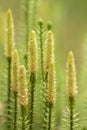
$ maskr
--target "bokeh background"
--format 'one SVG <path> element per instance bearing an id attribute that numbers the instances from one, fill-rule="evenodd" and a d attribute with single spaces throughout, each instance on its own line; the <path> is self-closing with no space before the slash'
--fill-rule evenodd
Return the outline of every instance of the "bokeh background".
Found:
<path id="1" fill-rule="evenodd" d="M 38 19 L 41 18 L 43 19 L 45 26 L 50 20 L 52 23 L 52 29 L 54 33 L 55 39 L 55 48 L 56 60 L 57 80 L 57 97 L 56 114 L 57 112 L 56 121 L 58 127 L 60 127 L 61 126 L 62 112 L 63 111 L 65 106 L 66 90 L 65 79 L 66 81 L 65 75 L 67 56 L 69 51 L 71 50 L 74 52 L 76 64 L 77 71 L 78 91 L 77 102 L 76 106 L 78 111 L 81 111 L 83 110 L 83 106 L 82 104 L 87 96 L 87 86 L 86 82 L 87 76 L 87 69 L 86 71 L 87 65 L 86 66 L 87 61 L 86 59 L 87 53 L 86 49 L 87 47 L 86 43 L 87 44 L 86 40 L 87 34 L 86 36 L 87 28 L 87 0 L 39 0 L 38 9 Z M 0 119 L 2 123 L 2 115 L 4 107 L 3 101 L 5 100 L 5 94 L 6 90 L 5 81 L 6 76 L 4 75 L 5 69 L 5 61 L 4 50 L 5 38 L 6 18 L 6 14 L 9 7 L 13 12 L 15 28 L 15 40 L 18 47 L 19 47 L 19 30 L 20 26 L 21 4 L 21 0 L 0 0 Z M 80 114 L 80 116 L 83 118 L 84 115 L 82 111 Z"/>

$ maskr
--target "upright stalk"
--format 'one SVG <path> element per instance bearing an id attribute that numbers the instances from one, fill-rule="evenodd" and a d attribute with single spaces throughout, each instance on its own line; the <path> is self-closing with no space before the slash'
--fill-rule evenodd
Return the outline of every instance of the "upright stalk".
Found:
<path id="1" fill-rule="evenodd" d="M 41 111 L 42 109 L 42 118 L 41 116 L 42 122 L 43 124 L 41 128 L 45 130 L 46 128 L 47 130 L 47 103 L 46 99 L 47 89 L 47 78 L 48 72 L 45 72 L 44 69 L 44 46 L 45 48 L 44 39 L 45 41 L 44 37 L 45 39 L 44 35 L 45 35 L 44 27 L 42 19 L 41 18 L 38 22 L 38 37 L 39 41 L 40 53 L 40 75 L 41 73 L 40 78 L 41 85 L 39 85 L 43 87 L 40 87 L 42 100 L 41 101 L 41 105 L 43 103 L 42 107 Z"/>
<path id="2" fill-rule="evenodd" d="M 7 130 L 11 130 L 11 103 L 10 105 L 11 101 L 11 58 L 7 58 L 8 66 L 8 80 L 7 78 L 8 84 L 8 93 L 7 106 Z"/>
<path id="3" fill-rule="evenodd" d="M 33 124 L 34 114 L 34 104 L 35 98 L 34 100 L 35 92 L 35 88 L 36 84 L 35 86 L 36 82 L 36 76 L 32 71 L 30 78 L 31 88 L 30 92 L 31 90 L 31 99 L 30 112 L 30 130 L 34 129 L 33 128 Z"/>
<path id="4" fill-rule="evenodd" d="M 40 63 L 41 71 L 41 79 L 43 83 L 44 81 L 44 38 L 43 40 L 44 36 L 44 32 L 43 25 L 43 21 L 40 19 L 38 23 L 39 29 L 39 36 L 40 50 L 40 59 L 41 63 L 40 61 L 41 65 Z"/>
<path id="5" fill-rule="evenodd" d="M 14 126 L 13 130 L 17 130 L 17 94 L 18 96 L 17 92 L 14 92 Z"/>
<path id="6" fill-rule="evenodd" d="M 36 84 L 36 76 L 38 68 L 38 58 L 37 43 L 36 37 L 36 33 L 33 29 L 33 32 L 32 30 L 30 35 L 29 50 L 29 63 L 30 77 L 30 85 L 29 89 L 30 87 L 30 92 L 29 97 L 30 95 L 29 99 L 30 99 L 29 105 L 30 103 L 29 111 L 30 117 L 29 122 L 30 120 L 29 124 L 30 122 L 29 126 L 30 124 L 29 130 L 32 130 L 34 125 L 34 110 L 35 98 Z"/>
<path id="7" fill-rule="evenodd" d="M 30 8 L 29 10 L 30 2 L 30 0 L 23 0 L 22 4 L 23 8 L 23 16 L 21 17 L 25 18 L 23 20 L 24 24 L 23 22 L 25 31 L 24 35 L 25 34 L 24 36 L 25 48 L 25 53 L 24 57 L 26 69 L 27 67 L 28 63 L 27 65 L 28 61 L 27 63 L 28 57 L 27 56 L 28 48 L 29 34 L 29 12 Z"/>
<path id="8" fill-rule="evenodd" d="M 47 127 L 48 125 L 47 129 L 50 130 L 51 130 L 55 129 L 54 124 L 54 117 L 55 119 L 54 114 L 54 108 L 56 100 L 56 79 L 55 75 L 56 77 L 55 72 L 55 66 L 53 61 L 52 63 L 50 63 L 49 67 L 48 76 L 47 91 L 47 100 L 48 114 L 48 122 Z"/>
<path id="9" fill-rule="evenodd" d="M 50 64 L 53 63 L 54 63 L 54 42 L 53 35 L 52 31 L 48 31 L 47 34 L 46 39 L 46 43 L 45 47 L 46 45 L 45 58 L 45 67 L 44 65 L 45 73 L 45 80 L 44 78 L 45 85 L 45 89 L 44 87 L 45 91 L 45 103 L 44 116 L 45 120 L 44 121 L 44 130 L 49 128 L 48 125 L 49 127 L 49 123 L 51 119 L 49 119 L 49 117 L 51 113 L 49 115 L 50 109 L 50 105 L 47 104 L 50 104 L 47 98 L 50 92 L 49 90 L 48 92 L 48 88 L 51 87 L 49 86 L 55 87 L 54 83 L 53 79 L 54 80 L 54 76 L 52 80 L 51 78 L 51 80 L 49 78 L 50 76 L 49 71 L 51 71 L 52 67 L 50 70 Z M 55 75 L 54 72 L 53 75 Z M 51 82 L 52 84 L 49 83 Z M 50 82 L 48 81 L 50 80 Z M 53 86 L 52 85 L 53 83 Z"/>
<path id="10" fill-rule="evenodd" d="M 18 82 L 19 78 L 19 61 L 18 54 L 17 50 L 14 50 L 12 58 L 12 69 L 11 76 L 12 74 L 11 79 L 11 84 L 13 95 L 13 101 L 14 101 L 12 105 L 13 105 L 14 110 L 13 111 L 13 118 L 14 116 L 13 121 L 13 130 L 17 130 L 17 114 L 18 110 L 17 105 L 18 107 L 18 101 L 17 103 L 18 99 L 17 101 L 18 93 L 18 89 L 19 85 L 18 87 L 19 83 L 19 80 Z"/>
<path id="11" fill-rule="evenodd" d="M 44 118 L 43 122 L 44 126 L 43 124 L 43 130 L 46 130 L 48 125 L 48 117 L 49 115 L 48 114 L 49 112 L 47 100 L 47 91 L 48 77 L 48 72 L 46 72 L 44 81 L 45 85 L 43 86 L 44 88 L 43 87 L 44 91 L 43 90 L 44 94 L 44 113 L 43 120 Z"/>
<path id="12" fill-rule="evenodd" d="M 10 112 L 12 112 L 11 108 L 12 110 L 11 105 L 11 66 L 12 58 L 14 47 L 14 29 L 13 18 L 11 10 L 9 9 L 7 13 L 7 30 L 6 39 L 5 54 L 7 59 L 7 63 L 8 69 L 7 67 L 8 75 L 7 73 L 8 77 L 7 81 L 8 79 L 7 84 L 8 84 L 7 87 L 8 87 L 7 90 L 7 122 L 6 120 L 7 124 L 7 130 L 12 130 L 11 126 L 12 128 L 12 113 Z"/>
<path id="13" fill-rule="evenodd" d="M 52 130 L 51 129 L 52 125 L 51 127 L 52 123 L 52 105 L 49 104 L 49 109 L 48 122 L 48 130 Z"/>
<path id="14" fill-rule="evenodd" d="M 73 115 L 74 117 L 73 113 L 74 115 L 73 111 L 74 107 L 74 101 L 72 97 L 69 97 L 70 110 L 70 130 L 73 130 L 74 122 Z"/>
<path id="15" fill-rule="evenodd" d="M 21 126 L 21 130 L 26 130 L 26 110 L 25 106 L 21 105 L 21 119 L 22 123 Z"/>
<path id="16" fill-rule="evenodd" d="M 75 125 L 74 118 L 74 109 L 75 97 L 77 93 L 77 89 L 76 76 L 75 62 L 73 53 L 74 52 L 70 51 L 68 56 L 67 65 L 67 74 L 66 72 L 67 75 L 66 80 L 67 78 L 66 82 L 67 80 L 66 84 L 67 82 L 67 94 L 69 99 L 69 103 L 70 115 L 69 120 L 70 118 L 69 127 L 70 125 L 70 130 L 73 130 L 74 128 L 74 123 Z"/>
<path id="17" fill-rule="evenodd" d="M 26 43 L 25 48 L 25 56 L 24 54 L 25 64 L 25 65 L 28 70 L 28 56 L 27 52 L 28 54 L 28 49 L 29 35 L 32 30 L 35 29 L 36 16 L 37 12 L 37 6 L 38 0 L 23 0 L 24 12 L 24 21 L 25 33 L 25 37 L 24 35 L 25 39 L 25 45 Z"/>

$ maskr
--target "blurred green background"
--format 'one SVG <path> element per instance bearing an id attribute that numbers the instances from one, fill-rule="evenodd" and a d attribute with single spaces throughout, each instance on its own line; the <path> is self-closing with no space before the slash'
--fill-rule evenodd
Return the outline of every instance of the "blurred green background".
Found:
<path id="1" fill-rule="evenodd" d="M 50 20 L 52 23 L 52 29 L 54 33 L 55 37 L 55 49 L 56 59 L 57 79 L 57 103 L 56 107 L 57 117 L 56 123 L 57 121 L 57 125 L 59 128 L 61 124 L 62 112 L 64 109 L 65 105 L 65 101 L 66 87 L 65 82 L 66 78 L 65 77 L 66 63 L 67 57 L 69 50 L 72 50 L 74 53 L 76 61 L 77 74 L 78 88 L 77 104 L 76 106 L 79 111 L 82 111 L 83 107 L 84 106 L 80 103 L 83 103 L 84 99 L 87 95 L 86 92 L 87 94 L 86 87 L 87 89 L 86 80 L 87 76 L 86 65 L 86 57 L 87 55 L 86 50 L 87 46 L 86 44 L 86 40 L 87 34 L 86 36 L 87 28 L 87 0 L 39 0 L 38 9 L 38 19 L 41 18 L 44 20 L 44 24 L 47 24 Z M 21 0 L 0 0 L 0 96 L 0 113 L 2 113 L 3 108 L 4 94 L 6 90 L 5 85 L 5 78 L 6 78 L 4 74 L 5 70 L 5 60 L 4 51 L 5 37 L 6 19 L 6 15 L 8 8 L 11 8 L 13 12 L 15 28 L 15 38 L 17 46 L 19 46 L 19 30 L 20 26 L 21 4 Z M 80 115 L 82 118 L 84 115 L 82 112 Z"/>

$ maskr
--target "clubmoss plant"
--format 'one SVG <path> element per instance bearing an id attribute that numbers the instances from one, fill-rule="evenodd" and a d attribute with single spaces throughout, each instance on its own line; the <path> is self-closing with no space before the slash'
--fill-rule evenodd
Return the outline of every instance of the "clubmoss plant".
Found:
<path id="1" fill-rule="evenodd" d="M 22 3 L 22 15 L 24 16 L 21 16 L 25 19 L 23 19 L 23 23 L 24 31 L 23 30 L 24 35 L 25 49 L 25 54 L 24 58 L 26 67 L 27 69 L 27 60 L 28 60 L 27 56 L 28 48 L 29 34 L 29 14 L 30 6 L 29 8 L 30 4 L 30 0 L 23 0 Z"/>
<path id="2" fill-rule="evenodd" d="M 22 5 L 23 9 L 22 7 L 23 15 L 23 19 L 24 17 L 23 23 L 24 21 L 24 26 L 25 32 L 24 30 L 25 33 L 24 38 L 25 36 L 25 41 L 24 41 L 26 45 L 25 46 L 25 57 L 24 55 L 25 61 L 25 65 L 27 69 L 28 67 L 28 55 L 27 54 L 28 50 L 29 36 L 30 32 L 34 29 L 35 29 L 36 20 L 37 14 L 37 10 L 38 0 L 24 0 L 22 1 Z"/>
<path id="3" fill-rule="evenodd" d="M 33 29 L 33 31 L 31 31 L 30 36 L 29 49 L 29 68 L 31 69 L 29 69 L 31 73 L 37 74 L 36 73 L 38 69 L 38 55 L 37 44 L 36 33 Z"/>
<path id="4" fill-rule="evenodd" d="M 45 54 L 44 69 L 44 78 L 45 76 L 44 81 L 44 91 L 45 89 L 44 94 L 45 92 L 44 96 L 45 94 L 44 98 L 44 102 L 45 100 L 44 105 L 45 105 L 44 108 L 44 115 L 43 120 L 44 118 L 44 124 L 43 122 L 44 126 L 43 128 L 45 129 L 43 130 L 47 129 L 48 124 L 48 120 L 49 116 L 48 118 L 49 114 L 48 109 L 47 97 L 46 99 L 47 95 L 48 83 L 48 75 L 49 67 L 51 63 L 54 63 L 54 40 L 52 31 L 48 31 L 47 34 L 46 39 L 46 43 L 45 47 L 46 45 Z"/>
<path id="5" fill-rule="evenodd" d="M 45 39 L 45 31 L 44 24 L 42 19 L 41 19 L 38 21 L 37 30 L 36 29 L 38 36 L 38 41 L 39 47 L 38 45 L 39 50 L 38 48 L 39 52 L 39 59 L 38 57 L 39 61 L 38 59 L 39 63 L 39 70 L 38 77 L 39 75 L 38 80 L 39 78 L 38 82 L 39 88 L 40 91 L 38 95 L 41 95 L 38 97 L 39 103 L 40 109 L 39 107 L 40 110 L 38 111 L 41 111 L 40 117 L 41 121 L 40 119 L 42 126 L 41 124 L 40 129 L 44 129 L 45 125 L 46 125 L 45 120 L 45 115 L 46 117 L 44 109 L 45 107 L 45 101 L 44 101 L 46 97 L 46 90 L 44 82 L 45 78 L 44 75 L 45 77 L 44 73 L 45 75 L 44 70 L 44 51 L 45 43 L 44 45 Z M 44 120 L 44 124 L 43 122 Z M 40 98 L 41 97 L 43 98 Z"/>
<path id="6" fill-rule="evenodd" d="M 18 92 L 18 73 L 19 69 L 18 71 L 19 65 L 19 60 L 18 55 L 18 51 L 15 49 L 13 53 L 12 60 L 12 81 L 11 85 L 13 92 Z"/>
<path id="7" fill-rule="evenodd" d="M 27 120 L 27 113 L 28 99 L 28 90 L 27 86 L 28 88 L 27 83 L 26 74 L 26 70 L 24 66 L 25 65 L 21 65 L 19 68 L 19 101 L 21 108 L 21 130 L 27 130 L 28 129 Z"/>
<path id="8" fill-rule="evenodd" d="M 26 74 L 26 70 L 24 66 L 25 65 L 21 65 L 19 68 L 19 103 L 23 106 L 27 106 L 28 104 L 28 92 L 27 83 Z"/>
<path id="9" fill-rule="evenodd" d="M 77 88 L 76 75 L 75 63 L 73 54 L 70 50 L 68 57 L 67 66 L 67 81 L 66 79 L 67 83 L 67 94 L 68 96 L 73 98 L 73 100 L 77 93 Z"/>
<path id="10" fill-rule="evenodd" d="M 72 51 L 70 51 L 68 56 L 67 67 L 66 77 L 67 79 L 66 78 L 67 90 L 67 94 L 69 99 L 69 103 L 70 115 L 70 130 L 74 130 L 74 109 L 75 101 L 75 97 L 77 93 L 77 89 L 76 76 L 76 70 L 75 65 L 74 56 Z"/>
<path id="11" fill-rule="evenodd" d="M 19 80 L 18 82 L 19 78 L 18 80 L 19 76 L 18 77 L 19 73 L 19 61 L 18 54 L 17 50 L 14 50 L 12 58 L 12 74 L 11 85 L 14 99 L 14 105 L 13 103 L 14 109 L 14 115 L 13 124 L 14 122 L 13 126 L 13 130 L 17 130 L 17 120 L 18 106 L 18 100 L 17 102 L 18 94 L 18 84 Z"/>
<path id="12" fill-rule="evenodd" d="M 23 0 L 24 12 L 24 20 L 25 28 L 24 26 L 25 32 L 24 31 L 26 47 L 25 62 L 26 67 L 23 65 L 19 66 L 19 61 L 18 54 L 17 50 L 14 50 L 14 28 L 12 15 L 11 10 L 8 10 L 7 21 L 7 35 L 5 53 L 7 59 L 8 67 L 8 89 L 7 110 L 7 121 L 6 130 L 32 130 L 37 129 L 39 128 L 43 130 L 54 130 L 55 128 L 55 117 L 54 113 L 56 100 L 56 73 L 55 66 L 54 45 L 54 39 L 52 31 L 51 32 L 52 27 L 50 23 L 47 26 L 46 30 L 48 31 L 45 39 L 44 34 L 44 30 L 43 21 L 41 20 L 40 19 L 38 23 L 39 31 L 38 35 L 39 37 L 38 41 L 40 46 L 40 58 L 39 56 L 40 62 L 40 66 L 38 69 L 38 50 L 36 32 L 31 30 L 35 28 L 36 17 L 36 13 L 38 0 Z M 69 120 L 68 124 L 69 130 L 74 130 L 75 126 L 77 125 L 76 122 L 78 113 L 75 113 L 75 99 L 77 92 L 76 71 L 74 57 L 73 53 L 70 50 L 68 57 L 67 63 L 66 80 L 67 94 L 68 100 L 67 111 L 68 109 L 67 116 Z M 40 100 L 42 104 L 43 110 L 44 111 L 40 111 L 42 115 L 41 126 L 42 127 L 40 127 L 36 124 L 34 119 L 39 119 L 39 115 L 37 118 L 35 116 L 36 108 L 34 107 L 38 106 L 38 104 L 35 99 L 39 97 L 40 96 L 36 97 L 37 91 L 37 73 L 41 75 L 40 79 L 38 78 L 39 83 L 42 88 L 39 89 L 42 91 L 41 99 Z M 11 99 L 14 99 L 14 102 L 11 102 Z M 20 123 L 20 126 L 18 126 L 18 123 Z M 85 130 L 85 126 L 82 128 Z M 12 104 L 14 106 L 11 108 Z M 44 43 L 44 39 L 45 41 L 45 46 Z M 25 73 L 28 72 L 28 75 Z M 18 105 L 19 102 L 20 108 Z M 18 112 L 21 113 L 18 115 Z M 38 73 L 39 69 L 40 73 Z M 19 119 L 18 117 L 20 115 Z M 28 82 L 27 80 L 28 77 Z"/>
<path id="13" fill-rule="evenodd" d="M 38 68 L 38 60 L 37 45 L 36 35 L 35 31 L 32 31 L 30 35 L 29 50 L 29 63 L 30 77 L 30 91 L 29 89 L 30 93 L 30 99 L 29 97 L 30 101 L 29 103 L 30 105 L 29 104 L 30 107 L 29 111 L 30 115 L 30 120 L 29 118 L 30 124 L 30 128 L 28 129 L 32 130 L 34 125 L 34 111 L 35 97 L 36 83 L 36 76 Z"/>
<path id="14" fill-rule="evenodd" d="M 54 107 L 56 100 L 56 80 L 55 67 L 54 63 L 50 63 L 49 69 L 48 72 L 48 79 L 47 92 L 47 97 L 48 111 L 48 128 L 47 126 L 48 130 L 51 130 L 55 129 L 54 125 L 55 127 L 54 122 Z"/>
<path id="15" fill-rule="evenodd" d="M 40 70 L 41 74 L 41 79 L 43 83 L 44 81 L 44 27 L 42 19 L 41 18 L 38 22 L 38 40 L 40 48 L 40 68 L 41 66 Z"/>
<path id="16" fill-rule="evenodd" d="M 45 59 L 45 71 L 48 72 L 50 63 L 53 61 L 54 61 L 54 40 L 52 31 L 48 31 L 46 39 L 46 46 Z"/>
<path id="17" fill-rule="evenodd" d="M 14 29 L 13 18 L 11 10 L 9 9 L 7 13 L 7 23 L 6 34 L 7 32 L 6 39 L 5 50 L 5 54 L 7 58 L 12 58 L 12 56 L 14 48 Z"/>
<path id="18" fill-rule="evenodd" d="M 13 19 L 11 10 L 9 8 L 7 15 L 7 32 L 6 39 L 5 54 L 7 59 L 7 63 L 8 69 L 7 67 L 8 75 L 8 79 L 7 80 L 8 84 L 7 88 L 8 87 L 7 103 L 7 130 L 10 130 L 11 128 L 11 120 L 12 122 L 11 117 L 11 66 L 12 56 L 14 48 L 14 30 Z"/>
<path id="19" fill-rule="evenodd" d="M 48 103 L 53 105 L 54 103 L 55 105 L 56 99 L 56 78 L 55 67 L 54 63 L 50 63 L 50 65 L 48 73 L 48 81 L 47 94 L 47 101 Z"/>

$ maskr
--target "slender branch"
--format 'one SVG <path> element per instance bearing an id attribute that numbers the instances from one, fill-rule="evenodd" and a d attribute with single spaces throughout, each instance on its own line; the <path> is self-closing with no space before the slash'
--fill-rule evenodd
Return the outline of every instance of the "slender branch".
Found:
<path id="1" fill-rule="evenodd" d="M 7 58 L 8 66 L 8 80 L 7 78 L 8 82 L 8 93 L 7 106 L 7 130 L 10 130 L 11 128 L 11 124 L 10 126 L 11 122 L 11 110 L 10 112 L 11 108 L 11 104 L 10 106 L 11 100 L 11 58 Z"/>
<path id="2" fill-rule="evenodd" d="M 37 12 L 36 14 L 37 10 L 37 6 L 38 0 L 27 0 L 23 3 L 25 3 L 24 7 L 25 5 L 25 12 L 24 10 L 25 15 L 24 13 L 25 17 L 24 15 L 25 19 L 24 18 L 25 22 L 25 40 L 26 46 L 25 50 L 26 50 L 24 58 L 25 60 L 25 65 L 28 70 L 28 53 L 27 55 L 28 51 L 28 47 L 29 39 L 29 35 L 31 31 L 31 30 L 35 29 L 36 16 Z"/>
<path id="3" fill-rule="evenodd" d="M 72 97 L 69 97 L 70 107 L 70 130 L 73 130 L 74 123 L 73 116 L 73 111 L 74 107 L 73 109 L 74 103 L 74 101 Z"/>
<path id="4" fill-rule="evenodd" d="M 44 123 L 43 129 L 46 130 L 47 129 L 48 121 L 48 109 L 47 96 L 47 90 L 48 76 L 48 72 L 46 72 L 44 80 L 45 80 L 45 85 L 43 85 L 43 92 L 44 96 L 43 94 L 45 100 L 44 103 L 44 111 L 43 120 L 44 118 L 43 125 Z"/>
<path id="5" fill-rule="evenodd" d="M 40 24 L 39 23 L 40 29 L 40 37 L 39 35 L 40 39 L 40 48 L 41 50 L 40 51 L 41 55 L 40 53 L 41 59 L 41 71 L 42 77 L 42 81 L 44 81 L 44 61 L 43 63 L 44 59 L 43 50 L 44 52 L 43 45 L 43 27 L 42 26 L 44 25 Z"/>
<path id="6" fill-rule="evenodd" d="M 14 130 L 17 130 L 17 92 L 14 92 Z"/>
<path id="7" fill-rule="evenodd" d="M 25 123 L 26 115 L 26 110 L 25 106 L 22 106 L 21 104 L 21 115 L 22 123 L 21 130 L 26 130 L 26 121 Z"/>
<path id="8" fill-rule="evenodd" d="M 34 112 L 34 101 L 35 87 L 36 79 L 36 75 L 32 72 L 30 77 L 31 87 L 31 100 L 30 113 L 30 130 L 34 129 L 33 128 L 33 120 L 34 114 L 33 116 Z"/>
<path id="9" fill-rule="evenodd" d="M 49 104 L 49 111 L 48 124 L 48 130 L 51 130 L 52 122 L 52 105 Z"/>

